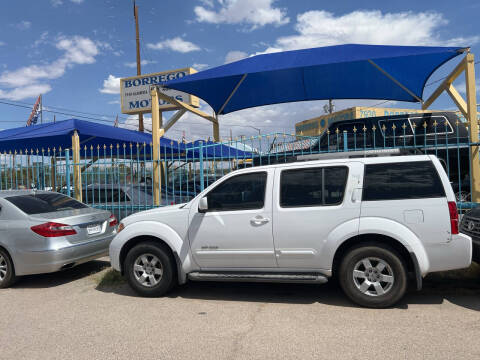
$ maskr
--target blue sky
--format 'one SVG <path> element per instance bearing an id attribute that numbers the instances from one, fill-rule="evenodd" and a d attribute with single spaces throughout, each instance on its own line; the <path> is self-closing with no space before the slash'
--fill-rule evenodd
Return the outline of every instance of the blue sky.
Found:
<path id="1" fill-rule="evenodd" d="M 257 53 L 347 43 L 397 44 L 402 45 L 470 45 L 480 61 L 480 2 L 461 0 L 454 1 L 393 1 L 359 0 L 355 1 L 275 0 L 138 0 L 143 62 L 142 73 L 150 73 L 190 66 L 200 69 L 215 66 Z M 4 0 L 0 20 L 0 101 L 18 105 L 14 106 L 0 103 L 0 129 L 23 126 L 31 110 L 23 107 L 33 103 L 39 93 L 43 93 L 44 107 L 57 113 L 55 117 L 59 120 L 73 117 L 62 113 L 76 113 L 105 122 L 112 122 L 119 111 L 118 78 L 135 75 L 135 44 L 132 0 Z M 323 101 L 277 105 L 241 111 L 221 117 L 221 135 L 226 136 L 232 128 L 234 135 L 250 135 L 257 132 L 249 126 L 260 128 L 264 133 L 280 130 L 292 131 L 294 123 L 323 113 Z M 208 137 L 211 133 L 211 125 L 191 115 L 183 117 L 167 135 L 178 139 L 185 130 L 187 137 Z M 374 105 L 379 101 L 337 101 L 337 109 L 358 105 Z M 432 106 L 436 109 L 451 109 L 454 105 L 445 95 Z M 432 76 L 431 81 L 441 78 L 454 66 L 453 62 L 440 69 Z M 135 119 L 119 113 L 121 122 L 134 127 Z M 392 103 L 382 104 L 394 107 L 417 107 L 419 105 Z M 52 121 L 53 113 L 44 112 L 44 121 Z M 461 87 L 465 80 L 461 78 L 455 83 Z M 201 108 L 210 111 L 204 103 Z"/>

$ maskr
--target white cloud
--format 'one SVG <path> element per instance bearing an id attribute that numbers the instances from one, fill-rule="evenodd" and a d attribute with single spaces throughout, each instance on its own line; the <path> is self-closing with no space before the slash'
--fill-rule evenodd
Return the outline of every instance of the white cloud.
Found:
<path id="1" fill-rule="evenodd" d="M 102 93 L 109 94 L 119 94 L 120 92 L 120 77 L 114 77 L 116 76 L 110 74 L 107 79 L 106 78 L 103 82 L 103 88 L 98 90 Z"/>
<path id="2" fill-rule="evenodd" d="M 207 64 L 199 63 L 195 63 L 191 66 L 195 69 L 199 71 L 203 70 L 209 67 L 209 65 Z"/>
<path id="3" fill-rule="evenodd" d="M 158 61 L 154 61 L 143 59 L 145 60 L 141 60 L 141 65 L 144 66 L 151 64 L 156 64 L 157 62 Z M 136 62 L 128 62 L 123 64 L 127 67 L 133 68 L 136 68 L 137 64 Z"/>
<path id="4" fill-rule="evenodd" d="M 19 23 L 15 25 L 14 25 L 17 29 L 22 30 L 26 30 L 30 29 L 31 25 L 32 25 L 30 21 L 29 21 L 24 20 Z"/>
<path id="5" fill-rule="evenodd" d="M 297 34 L 278 38 L 274 46 L 267 48 L 265 52 L 270 52 L 351 43 L 375 44 L 410 45 L 468 45 L 478 42 L 479 36 L 444 39 L 440 37 L 439 32 L 449 23 L 442 14 L 435 12 L 424 12 L 416 13 L 412 12 L 384 13 L 378 10 L 370 11 L 360 10 L 338 16 L 326 11 L 315 10 L 303 13 L 297 16 L 297 22 L 295 26 Z"/>
<path id="6" fill-rule="evenodd" d="M 120 104 L 120 100 L 111 100 L 113 101 L 108 101 L 108 104 L 112 104 L 110 105 L 116 104 Z"/>
<path id="7" fill-rule="evenodd" d="M 0 46 L 4 46 L 7 44 L 5 42 L 1 41 L 0 42 Z"/>
<path id="8" fill-rule="evenodd" d="M 178 52 L 185 53 L 196 51 L 200 50 L 200 47 L 193 43 L 185 40 L 179 37 L 174 37 L 176 38 L 169 39 L 155 43 L 148 43 L 147 46 L 149 49 L 158 50 L 162 50 L 167 49 Z"/>
<path id="9" fill-rule="evenodd" d="M 61 5 L 63 5 L 64 1 L 62 0 L 52 0 L 50 1 L 52 5 L 52 6 L 57 7 Z M 76 4 L 80 4 L 84 2 L 84 0 L 71 0 L 69 1 Z"/>
<path id="10" fill-rule="evenodd" d="M 245 58 L 249 56 L 248 55 L 246 52 L 238 51 L 229 51 L 225 57 L 225 63 L 229 63 L 237 61 Z"/>
<path id="11" fill-rule="evenodd" d="M 218 24 L 222 23 L 229 24 L 246 24 L 251 25 L 251 30 L 268 25 L 272 25 L 279 26 L 288 23 L 289 19 L 286 15 L 286 10 L 277 7 L 273 7 L 274 0 L 221 0 L 219 9 L 208 9 L 202 6 L 196 6 L 194 9 L 197 21 Z"/>
<path id="12" fill-rule="evenodd" d="M 129 115 L 125 121 L 124 123 L 119 123 L 119 127 L 128 129 L 133 130 L 138 130 L 138 115 Z M 145 132 L 152 132 L 152 121 L 151 116 L 145 115 L 144 115 L 143 120 L 144 128 Z"/>
<path id="13" fill-rule="evenodd" d="M 36 97 L 40 94 L 44 94 L 51 91 L 51 86 L 47 84 L 34 84 L 30 85 L 27 85 L 6 90 L 0 89 L 0 98 L 5 99 L 16 101 L 32 97 Z"/>
<path id="14" fill-rule="evenodd" d="M 42 90 L 43 94 L 51 90 L 51 86 L 40 81 L 56 79 L 64 75 L 67 69 L 79 64 L 90 64 L 96 62 L 95 58 L 99 53 L 96 43 L 89 39 L 81 36 L 65 37 L 58 38 L 55 47 L 64 53 L 57 59 L 48 64 L 25 66 L 13 71 L 4 71 L 0 76 L 0 85 L 8 90 L 2 89 L 1 97 L 16 100 L 32 97 L 31 92 L 35 89 Z M 25 87 L 29 87 L 30 91 L 23 91 Z"/>

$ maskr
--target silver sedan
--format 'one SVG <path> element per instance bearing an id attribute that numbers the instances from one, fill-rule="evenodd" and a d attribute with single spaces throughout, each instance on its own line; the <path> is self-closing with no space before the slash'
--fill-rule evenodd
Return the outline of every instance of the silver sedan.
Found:
<path id="1" fill-rule="evenodd" d="M 39 191 L 0 191 L 0 288 L 7 287 L 14 283 L 17 277 L 23 275 L 46 273 L 70 268 L 82 263 L 107 255 L 110 242 L 116 234 L 117 220 L 109 211 L 94 209 L 65 195 L 53 192 Z"/>

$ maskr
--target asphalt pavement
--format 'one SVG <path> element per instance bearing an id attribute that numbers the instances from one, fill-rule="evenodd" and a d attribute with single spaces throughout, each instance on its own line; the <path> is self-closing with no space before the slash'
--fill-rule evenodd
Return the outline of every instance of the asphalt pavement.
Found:
<path id="1" fill-rule="evenodd" d="M 288 284 L 190 283 L 178 288 L 165 298 L 137 298 L 126 284 L 111 286 L 99 285 L 98 280 L 108 269 L 108 261 L 98 260 L 61 273 L 25 277 L 13 288 L 0 290 L 0 359 L 218 359 L 480 359 L 480 281 L 464 284 L 454 281 L 449 282 L 426 279 L 426 289 L 420 292 L 411 291 L 397 307 L 381 310 L 360 308 L 349 302 L 336 284 L 318 285 Z"/>

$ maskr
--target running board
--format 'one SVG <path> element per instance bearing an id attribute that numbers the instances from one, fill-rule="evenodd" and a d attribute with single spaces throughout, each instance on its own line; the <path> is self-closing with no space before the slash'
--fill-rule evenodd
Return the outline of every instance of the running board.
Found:
<path id="1" fill-rule="evenodd" d="M 188 274 L 188 278 L 193 281 L 215 281 L 238 282 L 267 282 L 290 283 L 310 283 L 323 284 L 327 282 L 328 280 L 326 276 L 319 274 L 296 274 L 258 273 L 229 273 L 207 272 L 193 272 Z"/>

